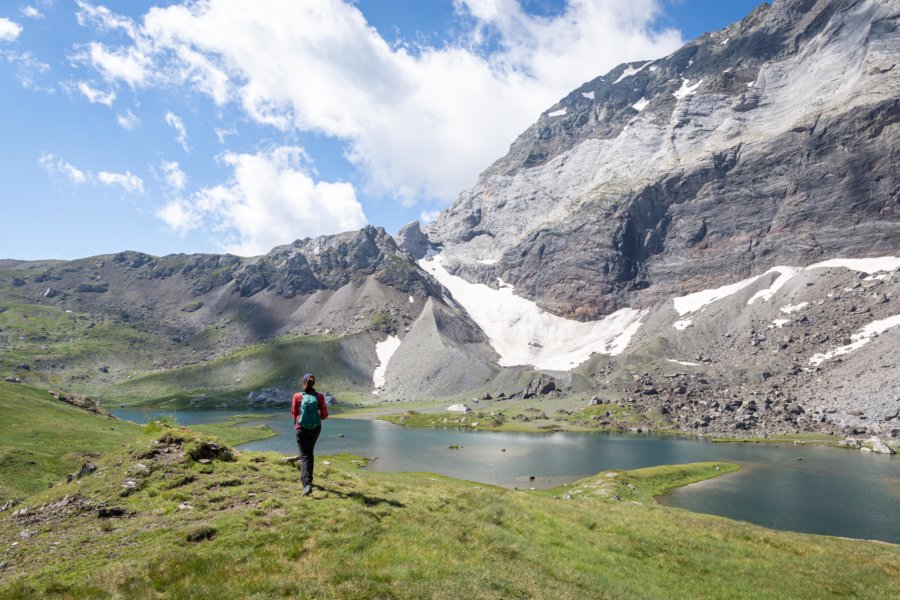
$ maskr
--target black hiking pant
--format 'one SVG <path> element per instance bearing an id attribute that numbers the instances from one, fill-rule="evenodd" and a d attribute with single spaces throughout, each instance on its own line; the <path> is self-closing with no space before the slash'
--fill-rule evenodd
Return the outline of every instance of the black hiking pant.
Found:
<path id="1" fill-rule="evenodd" d="M 301 481 L 304 486 L 312 484 L 313 479 L 314 457 L 314 448 L 321 431 L 321 426 L 314 429 L 308 429 L 300 428 L 296 429 L 296 437 L 299 450 L 301 473 Z"/>

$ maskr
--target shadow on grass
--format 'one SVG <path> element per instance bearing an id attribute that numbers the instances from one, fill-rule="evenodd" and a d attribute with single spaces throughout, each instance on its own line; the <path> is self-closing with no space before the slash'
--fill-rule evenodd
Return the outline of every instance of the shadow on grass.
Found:
<path id="1" fill-rule="evenodd" d="M 338 489 L 317 485 L 315 487 L 320 490 L 339 497 L 359 502 L 368 507 L 372 507 L 382 505 L 387 505 L 396 508 L 405 508 L 406 505 L 396 500 L 392 500 L 374 496 L 367 495 L 360 492 L 345 492 Z"/>

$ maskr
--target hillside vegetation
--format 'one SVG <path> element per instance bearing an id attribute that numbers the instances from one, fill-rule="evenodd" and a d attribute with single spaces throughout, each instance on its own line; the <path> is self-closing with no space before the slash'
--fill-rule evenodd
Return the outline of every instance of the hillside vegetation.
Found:
<path id="1" fill-rule="evenodd" d="M 364 460 L 348 456 L 318 458 L 316 490 L 311 498 L 300 498 L 297 468 L 272 453 L 233 452 L 183 428 L 152 425 L 135 441 L 95 459 L 98 470 L 71 483 L 55 485 L 0 513 L 0 598 L 283 598 L 306 597 L 361 598 L 742 598 L 884 598 L 900 594 L 900 549 L 890 545 L 783 532 L 657 505 L 652 498 L 670 488 L 734 470 L 732 464 L 706 463 L 604 473 L 554 490 L 516 491 L 426 474 L 384 474 L 363 470 Z"/>

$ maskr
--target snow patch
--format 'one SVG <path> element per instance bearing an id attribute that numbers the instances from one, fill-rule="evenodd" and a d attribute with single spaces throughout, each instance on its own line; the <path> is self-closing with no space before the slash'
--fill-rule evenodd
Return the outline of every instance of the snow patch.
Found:
<path id="1" fill-rule="evenodd" d="M 779 275 L 769 288 L 764 289 L 757 292 L 748 300 L 747 304 L 750 305 L 760 298 L 766 301 L 770 300 L 778 290 L 786 284 L 790 279 L 803 270 L 802 268 L 778 266 L 773 268 L 766 272 L 766 274 L 778 271 Z"/>
<path id="2" fill-rule="evenodd" d="M 654 64 L 648 68 L 648 71 L 653 72 L 655 72 L 658 68 L 658 66 Z"/>
<path id="3" fill-rule="evenodd" d="M 688 328 L 693 326 L 692 319 L 683 319 L 685 320 L 680 320 L 673 323 L 673 327 L 677 330 L 682 331 L 686 330 Z"/>
<path id="4" fill-rule="evenodd" d="M 759 291 L 748 300 L 748 305 L 759 299 L 767 301 L 791 279 L 799 273 L 813 269 L 828 268 L 843 268 L 866 273 L 870 275 L 900 268 L 900 257 L 879 257 L 859 259 L 833 259 L 816 263 L 806 267 L 775 266 L 762 275 L 755 276 L 732 284 L 709 290 L 705 290 L 673 299 L 674 307 L 680 316 L 701 310 L 713 302 L 731 295 L 750 285 L 765 275 L 777 272 L 780 276 L 767 288 Z M 809 303 L 803 303 L 797 307 L 782 307 L 782 312 L 789 314 L 795 310 L 801 310 Z M 795 309 L 788 312 L 788 308 Z"/>
<path id="5" fill-rule="evenodd" d="M 807 269 L 822 268 L 841 267 L 871 275 L 881 272 L 893 271 L 900 268 L 900 257 L 887 256 L 883 257 L 854 259 L 833 259 L 820 262 L 807 267 Z"/>
<path id="6" fill-rule="evenodd" d="M 380 389 L 384 387 L 386 370 L 391 357 L 401 345 L 401 340 L 395 336 L 389 336 L 384 341 L 376 343 L 375 351 L 380 364 L 376 368 L 373 374 L 373 382 L 375 387 Z"/>
<path id="7" fill-rule="evenodd" d="M 541 369 L 565 371 L 585 361 L 594 353 L 615 355 L 623 352 L 641 324 L 641 320 L 647 312 L 627 308 L 621 309 L 599 321 L 581 322 L 562 318 L 544 311 L 533 302 L 514 294 L 514 287 L 498 279 L 500 290 L 481 284 L 473 284 L 448 273 L 442 265 L 443 256 L 439 255 L 432 259 L 419 261 L 419 265 L 447 288 L 489 338 L 491 345 L 499 355 L 501 366 L 529 365 Z"/>
<path id="8" fill-rule="evenodd" d="M 894 327 L 900 326 L 900 315 L 896 315 L 882 320 L 873 321 L 851 336 L 851 343 L 843 346 L 838 347 L 826 353 L 820 353 L 816 354 L 809 359 L 809 363 L 817 366 L 826 360 L 842 355 L 847 354 L 866 345 L 871 339 Z"/>
<path id="9" fill-rule="evenodd" d="M 699 87 L 702 84 L 703 80 L 699 80 L 693 85 L 689 85 L 689 80 L 682 77 L 682 85 L 680 89 L 672 94 L 676 99 L 680 100 L 694 93 Z"/>
<path id="10" fill-rule="evenodd" d="M 699 311 L 716 301 L 729 296 L 754 283 L 754 282 L 762 276 L 757 276 L 718 288 L 697 292 L 673 299 L 674 308 L 680 316 Z"/>
<path id="11" fill-rule="evenodd" d="M 564 108 L 548 113 L 547 117 L 556 117 L 565 115 L 567 112 L 567 108 L 564 107 Z"/>
<path id="12" fill-rule="evenodd" d="M 721 42 L 721 45 L 727 45 L 729 43 L 730 39 L 731 38 L 727 38 Z"/>
<path id="13" fill-rule="evenodd" d="M 791 319 L 777 319 L 772 322 L 774 326 L 778 328 L 782 328 L 783 326 L 788 324 L 791 323 Z"/>
<path id="14" fill-rule="evenodd" d="M 411 294 L 409 297 L 409 303 L 414 304 L 415 302 L 414 298 Z"/>
<path id="15" fill-rule="evenodd" d="M 632 107 L 639 112 L 643 111 L 650 102 L 643 96 L 641 99 L 632 105 Z"/>
<path id="16" fill-rule="evenodd" d="M 686 361 L 682 361 L 674 359 L 664 359 L 669 362 L 685 366 L 695 366 L 693 367 L 702 366 L 698 363 L 690 362 Z"/>
<path id="17" fill-rule="evenodd" d="M 595 96 L 595 92 L 593 91 L 589 91 L 591 92 L 582 92 L 582 96 L 590 100 L 594 100 Z"/>
<path id="18" fill-rule="evenodd" d="M 472 409 L 463 404 L 454 404 L 449 406 L 446 410 L 450 412 L 458 412 L 465 413 L 470 411 Z"/>
<path id="19" fill-rule="evenodd" d="M 635 68 L 630 66 L 626 67 L 626 68 L 620 76 L 613 84 L 614 85 L 626 78 L 634 75 L 638 73 L 644 69 L 650 63 L 646 63 L 639 68 Z"/>
<path id="20" fill-rule="evenodd" d="M 499 259 L 484 259 L 477 261 L 482 264 L 489 265 L 493 265 L 497 263 Z"/>
<path id="21" fill-rule="evenodd" d="M 787 314 L 791 314 L 800 311 L 809 306 L 809 302 L 802 302 L 795 305 L 791 305 L 785 306 L 780 309 L 782 313 Z"/>

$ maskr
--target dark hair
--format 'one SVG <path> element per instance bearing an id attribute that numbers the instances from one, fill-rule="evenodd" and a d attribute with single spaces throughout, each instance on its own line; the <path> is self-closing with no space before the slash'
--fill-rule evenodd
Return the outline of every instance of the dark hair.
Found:
<path id="1" fill-rule="evenodd" d="M 315 393 L 315 389 L 314 387 L 315 381 L 313 377 L 309 377 L 304 383 L 304 392 L 309 393 Z"/>

